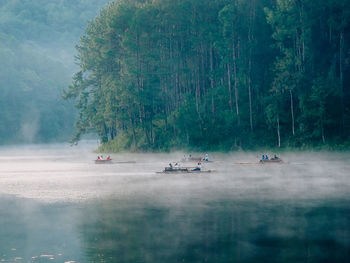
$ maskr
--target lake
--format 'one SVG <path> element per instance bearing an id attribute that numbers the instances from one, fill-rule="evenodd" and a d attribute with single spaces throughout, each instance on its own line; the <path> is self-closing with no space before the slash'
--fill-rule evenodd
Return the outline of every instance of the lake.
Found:
<path id="1" fill-rule="evenodd" d="M 165 174 L 157 173 L 170 163 L 179 161 L 185 153 L 156 154 L 128 153 L 111 155 L 115 162 L 135 161 L 135 163 L 94 164 L 97 154 L 93 152 L 97 144 L 84 143 L 76 147 L 60 144 L 1 147 L 0 152 L 0 262 L 219 262 L 350 262 L 350 153 L 305 152 L 301 153 L 286 153 L 281 156 L 289 164 L 275 165 L 236 165 L 240 162 L 256 162 L 262 153 L 251 153 L 209 154 L 214 162 L 205 164 L 203 168 L 217 171 L 212 173 L 192 174 Z M 194 162 L 182 166 L 194 166 Z"/>

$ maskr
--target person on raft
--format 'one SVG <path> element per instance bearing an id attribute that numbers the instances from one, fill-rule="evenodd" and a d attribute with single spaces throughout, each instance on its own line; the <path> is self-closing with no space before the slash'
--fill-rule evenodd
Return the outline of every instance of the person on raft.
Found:
<path id="1" fill-rule="evenodd" d="M 199 161 L 196 168 L 195 166 L 194 170 L 193 168 L 192 171 L 201 171 L 201 164 Z"/>
<path id="2" fill-rule="evenodd" d="M 275 154 L 273 158 L 271 159 L 274 160 L 278 160 L 280 158 Z"/>
<path id="3" fill-rule="evenodd" d="M 269 159 L 268 155 L 262 155 L 261 161 L 262 160 L 269 160 Z"/>

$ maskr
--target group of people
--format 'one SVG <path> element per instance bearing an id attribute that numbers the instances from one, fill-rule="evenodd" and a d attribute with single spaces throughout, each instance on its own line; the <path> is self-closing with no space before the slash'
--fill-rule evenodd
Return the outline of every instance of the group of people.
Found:
<path id="1" fill-rule="evenodd" d="M 97 160 L 105 160 L 103 157 L 103 155 L 99 156 L 98 155 Z M 110 156 L 108 155 L 106 159 L 107 160 L 111 160 Z"/>
<path id="2" fill-rule="evenodd" d="M 269 160 L 269 159 L 268 155 L 262 155 L 261 161 L 262 160 Z M 270 159 L 272 160 L 277 160 L 280 158 L 275 154 L 273 158 Z"/>
<path id="3" fill-rule="evenodd" d="M 210 161 L 209 154 L 205 154 L 205 156 L 203 157 L 193 157 L 190 153 L 188 156 L 184 155 L 184 157 L 180 160 L 184 162 L 191 161 L 195 161 L 197 162 L 195 167 L 180 167 L 180 164 L 176 162 L 175 164 L 171 163 L 169 163 L 169 167 L 165 168 L 166 169 L 172 171 L 176 171 L 180 170 L 187 171 L 201 171 L 202 169 L 202 162 L 208 162 Z"/>
<path id="4" fill-rule="evenodd" d="M 174 170 L 178 170 L 181 169 L 180 165 L 177 163 L 176 162 L 173 166 L 172 163 L 169 163 L 169 165 L 170 169 Z M 201 162 L 198 162 L 196 167 L 192 168 L 191 171 L 201 171 L 202 165 L 201 167 Z"/>
<path id="5" fill-rule="evenodd" d="M 179 168 L 179 164 L 177 163 L 175 163 L 173 167 L 172 163 L 169 163 L 169 167 L 173 169 L 175 169 Z"/>
<path id="6" fill-rule="evenodd" d="M 269 159 L 268 155 L 262 155 L 261 161 L 262 160 L 269 160 Z"/>
<path id="7" fill-rule="evenodd" d="M 206 162 L 210 161 L 209 155 L 207 154 L 206 153 L 204 157 L 192 157 L 191 153 L 190 155 L 186 156 L 185 154 L 184 157 L 181 159 L 184 161 L 196 161 L 194 160 L 203 161 L 208 161 Z"/>

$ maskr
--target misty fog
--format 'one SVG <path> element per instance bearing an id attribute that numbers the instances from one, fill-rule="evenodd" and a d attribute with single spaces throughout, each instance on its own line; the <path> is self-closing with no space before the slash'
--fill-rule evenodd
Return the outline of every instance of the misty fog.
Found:
<path id="1" fill-rule="evenodd" d="M 243 262 L 258 262 L 262 259 L 270 259 L 273 254 L 276 262 L 294 262 L 300 257 L 308 257 L 311 263 L 332 258 L 336 262 L 342 262 L 348 254 L 350 222 L 348 217 L 350 196 L 349 153 L 310 152 L 306 153 L 284 153 L 280 155 L 287 164 L 263 165 L 257 163 L 260 153 L 208 153 L 214 162 L 203 164 L 203 169 L 216 170 L 212 173 L 192 174 L 173 174 L 155 173 L 163 170 L 170 162 L 177 162 L 187 153 L 179 152 L 167 154 L 126 153 L 112 154 L 113 164 L 95 164 L 94 160 L 99 153 L 93 153 L 98 143 L 90 142 L 74 147 L 60 144 L 8 147 L 0 149 L 0 186 L 1 204 L 0 259 L 5 262 L 13 262 L 15 258 L 32 262 L 146 262 L 203 262 L 229 262 L 233 259 Z M 179 163 L 183 166 L 193 166 L 193 163 Z M 236 165 L 241 162 L 249 162 L 251 165 Z M 116 163 L 126 161 L 135 161 L 135 163 Z M 205 153 L 190 153 L 195 156 Z"/>
<path id="2" fill-rule="evenodd" d="M 60 263 L 97 262 L 145 263 L 310 262 L 350 262 L 350 152 L 345 150 L 350 148 L 350 13 L 345 1 L 317 1 L 133 0 L 29 0 L 0 0 L 0 262 Z M 199 163 L 181 161 L 186 156 L 204 157 L 208 153 L 212 162 L 202 162 L 202 171 L 190 173 Z M 260 163 L 261 156 L 267 154 L 271 157 L 277 154 L 284 162 L 267 164 Z M 165 168 L 177 163 L 182 167 L 188 167 L 188 172 L 164 172 Z M 112 162 L 95 162 L 100 155 L 112 157 Z M 203 149 L 203 152 L 171 151 L 173 149 Z M 303 151 L 299 149 L 336 149 L 340 151 Z M 278 149 L 278 152 L 255 149 Z"/>
<path id="3" fill-rule="evenodd" d="M 180 162 L 185 153 L 179 152 L 168 154 L 126 153 L 110 155 L 116 162 L 133 161 L 137 163 L 118 163 L 102 165 L 96 165 L 93 161 L 98 154 L 93 152 L 98 143 L 88 146 L 84 143 L 76 147 L 57 145 L 43 146 L 37 145 L 22 147 L 19 155 L 18 147 L 2 148 L 0 159 L 1 163 L 0 172 L 2 176 L 1 187 L 2 194 L 11 194 L 21 197 L 38 199 L 43 202 L 54 201 L 84 201 L 98 197 L 128 198 L 132 196 L 138 196 L 146 199 L 156 197 L 152 202 L 176 202 L 188 198 L 197 198 L 203 201 L 220 198 L 282 200 L 348 198 L 350 182 L 348 173 L 350 166 L 348 160 L 350 155 L 346 153 L 306 152 L 298 153 L 283 153 L 283 160 L 288 163 L 276 165 L 261 165 L 257 163 L 261 155 L 254 153 L 232 153 L 228 154 L 214 153 L 209 156 L 216 162 L 210 163 L 203 163 L 203 170 L 213 170 L 217 172 L 206 174 L 156 174 L 171 162 L 179 162 L 183 166 L 194 166 L 194 163 L 184 163 Z M 199 156 L 204 153 L 193 153 Z M 241 164 L 248 161 L 248 165 Z"/>
<path id="4" fill-rule="evenodd" d="M 79 39 L 89 21 L 97 15 L 100 9 L 107 4 L 108 0 L 62 1 L 46 1 L 38 0 L 34 1 L 22 0 L 18 1 L 2 0 L 0 4 L 0 59 L 1 63 L 0 72 L 0 102 L 2 109 L 0 116 L 0 144 L 36 143 L 69 141 L 74 128 L 75 111 L 73 102 L 62 101 L 63 90 L 70 85 L 73 73 L 78 70 L 75 58 L 76 54 L 75 45 L 79 44 Z"/>

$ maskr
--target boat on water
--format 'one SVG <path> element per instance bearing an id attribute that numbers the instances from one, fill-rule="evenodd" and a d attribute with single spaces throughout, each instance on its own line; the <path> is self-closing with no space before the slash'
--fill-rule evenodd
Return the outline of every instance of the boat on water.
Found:
<path id="1" fill-rule="evenodd" d="M 284 163 L 282 159 L 278 158 L 274 159 L 276 158 L 271 158 L 273 159 L 264 159 L 259 161 L 259 163 L 264 164 L 279 164 Z"/>
<path id="2" fill-rule="evenodd" d="M 97 164 L 99 164 L 112 163 L 112 159 L 96 159 L 95 162 Z"/>
<path id="3" fill-rule="evenodd" d="M 184 168 L 186 167 L 179 168 L 175 168 L 165 167 L 165 169 L 164 170 L 160 172 L 155 172 L 158 173 L 210 173 L 215 171 L 213 170 L 195 170 L 192 168 Z"/>
<path id="4" fill-rule="evenodd" d="M 188 168 L 184 167 L 165 167 L 163 171 L 166 172 L 187 172 L 188 170 Z"/>
<path id="5" fill-rule="evenodd" d="M 273 157 L 275 158 L 267 159 L 262 159 L 258 161 L 260 162 L 236 162 L 235 165 L 254 165 L 271 164 L 288 164 L 288 162 L 284 162 L 281 158 L 277 157 Z"/>
<path id="6" fill-rule="evenodd" d="M 215 171 L 212 170 L 199 171 L 187 170 L 169 171 L 166 171 L 164 170 L 160 172 L 155 172 L 158 174 L 169 174 L 167 173 L 171 174 L 170 173 L 174 174 L 179 173 L 195 173 L 199 174 L 200 173 L 211 173 Z"/>
<path id="7" fill-rule="evenodd" d="M 204 157 L 200 157 L 196 156 L 195 157 L 190 155 L 186 157 L 185 155 L 181 160 L 181 162 L 214 162 L 212 161 L 211 161 L 208 154 L 204 154 L 206 155 Z"/>

